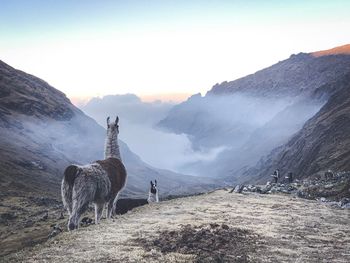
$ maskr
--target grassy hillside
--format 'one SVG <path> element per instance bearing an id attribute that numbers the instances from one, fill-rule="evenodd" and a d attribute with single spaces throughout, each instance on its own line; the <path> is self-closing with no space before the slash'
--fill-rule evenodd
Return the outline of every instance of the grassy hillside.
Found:
<path id="1" fill-rule="evenodd" d="M 23 260 L 29 262 L 185 262 L 350 262 L 350 234 L 349 209 L 344 210 L 333 208 L 322 203 L 297 198 L 283 195 L 263 195 L 230 193 L 226 190 L 220 190 L 209 194 L 172 200 L 138 208 L 112 221 L 103 220 L 101 224 L 79 229 L 73 232 L 66 232 L 52 239 L 47 243 L 4 258 L 4 262 L 17 262 Z"/>

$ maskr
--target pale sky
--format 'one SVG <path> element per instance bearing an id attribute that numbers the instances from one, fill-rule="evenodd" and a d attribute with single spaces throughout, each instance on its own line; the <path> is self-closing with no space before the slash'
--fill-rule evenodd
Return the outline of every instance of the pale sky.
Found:
<path id="1" fill-rule="evenodd" d="M 0 0 L 0 59 L 14 67 L 41 78 L 73 99 L 112 94 L 134 93 L 146 100 L 152 100 L 158 98 L 180 100 L 191 94 L 208 91 L 214 84 L 232 80 L 249 74 L 287 58 L 293 53 L 316 51 L 350 43 L 350 1 L 341 0 L 255 1 L 236 0 L 228 1 L 95 1 L 84 0 L 78 1 L 32 1 Z"/>

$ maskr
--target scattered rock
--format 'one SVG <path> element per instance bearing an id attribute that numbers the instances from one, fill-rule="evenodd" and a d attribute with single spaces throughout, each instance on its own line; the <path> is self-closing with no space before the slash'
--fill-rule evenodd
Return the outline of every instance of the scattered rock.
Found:
<path id="1" fill-rule="evenodd" d="M 17 218 L 17 217 L 16 213 L 12 212 L 7 212 L 9 213 L 4 213 L 0 214 L 0 224 L 8 224 L 9 222 L 10 221 L 11 221 Z"/>
<path id="2" fill-rule="evenodd" d="M 222 224 L 221 228 L 222 226 L 222 229 L 228 230 L 229 228 L 229 226 L 225 224 Z"/>
<path id="3" fill-rule="evenodd" d="M 342 198 L 339 202 L 338 206 L 342 208 L 350 208 L 350 198 Z"/>
<path id="4" fill-rule="evenodd" d="M 44 170 L 45 169 L 44 166 L 41 162 L 42 161 L 32 161 L 30 162 L 33 167 L 39 169 L 40 170 Z"/>
<path id="5" fill-rule="evenodd" d="M 271 191 L 272 185 L 270 184 L 266 184 L 264 188 L 261 189 L 260 193 L 265 194 L 269 193 L 270 189 Z"/>
<path id="6" fill-rule="evenodd" d="M 209 224 L 211 228 L 216 228 L 220 226 L 219 224 L 215 223 L 211 223 Z M 174 230 L 173 232 L 175 232 Z"/>
<path id="7" fill-rule="evenodd" d="M 293 183 L 273 183 L 267 182 L 267 184 L 260 188 L 259 186 L 249 185 L 243 189 L 244 191 L 251 192 L 255 192 L 263 194 L 276 193 L 292 194 L 297 197 L 314 200 L 318 200 L 322 202 L 326 202 L 330 205 L 337 207 L 346 208 L 350 206 L 350 204 L 348 205 L 350 198 L 350 172 L 344 172 L 338 173 L 326 177 L 326 180 L 321 177 L 315 177 L 304 181 L 300 181 L 296 179 Z"/>
<path id="8" fill-rule="evenodd" d="M 52 238 L 56 236 L 60 233 L 64 231 L 62 229 L 58 224 L 56 225 L 51 225 L 53 228 L 52 232 L 48 235 L 48 238 Z"/>
<path id="9" fill-rule="evenodd" d="M 345 205 L 346 204 L 350 203 L 350 198 L 342 198 L 340 201 L 341 206 Z"/>
<path id="10" fill-rule="evenodd" d="M 46 212 L 42 217 L 40 220 L 41 221 L 46 221 L 47 220 L 49 216 L 48 217 L 48 212 Z"/>
<path id="11" fill-rule="evenodd" d="M 328 185 L 324 185 L 324 189 L 330 189 L 334 187 L 334 184 L 326 184 Z"/>
<path id="12" fill-rule="evenodd" d="M 86 226 L 90 225 L 94 223 L 94 220 L 88 217 L 84 217 L 84 219 L 83 217 L 80 223 L 81 226 Z"/>
<path id="13" fill-rule="evenodd" d="M 242 193 L 243 189 L 244 189 L 244 185 L 238 185 L 234 188 L 234 192 L 237 193 Z"/>
<path id="14" fill-rule="evenodd" d="M 59 224 L 57 224 L 52 227 L 54 228 L 52 229 L 57 230 L 61 232 L 63 231 Z"/>
<path id="15" fill-rule="evenodd" d="M 327 199 L 325 197 L 321 197 L 320 200 L 322 202 L 327 202 Z"/>
<path id="16" fill-rule="evenodd" d="M 341 208 L 346 209 L 350 209 L 350 203 L 347 203 L 343 205 L 342 204 Z"/>
<path id="17" fill-rule="evenodd" d="M 57 206 L 57 205 L 61 206 L 61 201 L 58 201 L 55 199 L 44 197 L 34 197 L 30 196 L 32 197 L 27 198 L 35 204 L 39 206 L 43 206 L 50 207 Z"/>
<path id="18" fill-rule="evenodd" d="M 24 224 L 24 226 L 25 228 L 33 226 L 35 222 L 34 221 L 29 219 L 30 220 L 27 220 Z"/>
<path id="19" fill-rule="evenodd" d="M 59 220 L 64 219 L 64 216 L 62 211 L 60 214 L 60 217 L 58 218 Z"/>

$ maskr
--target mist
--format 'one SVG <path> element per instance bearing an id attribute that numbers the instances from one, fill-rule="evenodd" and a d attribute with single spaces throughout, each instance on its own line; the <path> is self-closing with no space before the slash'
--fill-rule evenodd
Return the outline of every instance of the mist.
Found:
<path id="1" fill-rule="evenodd" d="M 199 94 L 193 96 L 188 100 L 170 111 L 168 116 L 158 124 L 164 130 L 171 131 L 179 134 L 184 133 L 188 135 L 194 149 L 212 149 L 220 146 L 223 150 L 218 153 L 214 159 L 202 162 L 194 162 L 186 167 L 187 172 L 210 176 L 225 176 L 247 165 L 253 165 L 275 148 L 288 141 L 294 133 L 301 129 L 304 123 L 322 108 L 323 102 L 316 102 L 302 98 L 282 97 L 254 97 L 250 95 L 236 93 L 221 95 L 208 95 L 203 97 Z"/>
<path id="2" fill-rule="evenodd" d="M 186 134 L 177 134 L 164 131 L 158 128 L 156 124 L 168 115 L 169 111 L 176 105 L 171 102 L 153 101 L 155 102 L 143 102 L 140 98 L 133 94 L 126 94 L 124 95 L 109 95 L 102 98 L 92 98 L 86 105 L 81 107 L 85 113 L 95 119 L 103 128 L 106 124 L 106 117 L 110 115 L 113 119 L 117 114 L 120 119 L 120 131 L 119 138 L 127 143 L 131 150 L 141 157 L 142 160 L 155 167 L 175 171 L 181 173 L 186 173 L 184 167 L 193 162 L 214 160 L 219 153 L 226 148 L 219 146 L 218 147 L 198 149 L 194 150 L 191 142 Z"/>
<path id="3" fill-rule="evenodd" d="M 143 102 L 138 96 L 131 94 L 125 95 L 111 95 L 100 98 L 93 98 L 81 109 L 98 122 L 101 126 L 105 127 L 107 115 L 114 119 L 117 114 L 120 118 L 120 138 L 144 161 L 152 166 L 187 174 L 213 176 L 224 173 L 222 169 L 229 167 L 238 169 L 245 165 L 252 165 L 264 155 L 288 139 L 301 128 L 303 124 L 319 110 L 321 103 L 304 102 L 300 99 L 284 97 L 280 98 L 268 98 L 254 97 L 243 94 L 234 94 L 222 96 L 210 95 L 203 97 L 199 94 L 193 96 L 185 102 L 178 105 L 171 102 Z"/>

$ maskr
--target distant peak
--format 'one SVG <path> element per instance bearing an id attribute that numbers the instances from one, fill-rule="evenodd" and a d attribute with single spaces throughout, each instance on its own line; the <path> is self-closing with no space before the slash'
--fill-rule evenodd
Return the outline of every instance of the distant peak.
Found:
<path id="1" fill-rule="evenodd" d="M 317 57 L 325 56 L 330 55 L 334 55 L 345 54 L 350 55 L 350 44 L 345 44 L 347 45 L 344 45 L 337 47 L 331 49 L 314 52 L 311 53 L 312 56 Z"/>

